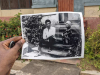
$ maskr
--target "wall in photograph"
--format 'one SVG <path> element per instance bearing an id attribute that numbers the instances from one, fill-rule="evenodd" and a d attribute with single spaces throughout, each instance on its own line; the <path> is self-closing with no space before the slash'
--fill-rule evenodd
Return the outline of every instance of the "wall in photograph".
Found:
<path id="1" fill-rule="evenodd" d="M 51 21 L 51 25 L 54 26 L 54 25 L 59 23 L 58 19 L 59 18 L 57 13 L 57 16 L 55 13 L 54 15 L 46 16 L 44 16 L 41 20 L 43 24 L 45 24 L 45 20 L 49 19 Z"/>
<path id="2" fill-rule="evenodd" d="M 71 13 L 67 14 L 68 13 L 60 13 L 59 16 L 59 23 L 66 23 L 67 21 L 71 21 L 73 25 L 79 24 L 80 25 L 81 21 L 80 23 L 80 19 L 81 19 L 79 14 L 75 14 Z M 76 23 L 76 21 L 77 21 L 77 22 Z"/>
<path id="3" fill-rule="evenodd" d="M 78 14 L 74 14 L 71 13 L 67 15 L 71 17 L 68 17 L 68 20 L 80 20 L 80 15 Z"/>

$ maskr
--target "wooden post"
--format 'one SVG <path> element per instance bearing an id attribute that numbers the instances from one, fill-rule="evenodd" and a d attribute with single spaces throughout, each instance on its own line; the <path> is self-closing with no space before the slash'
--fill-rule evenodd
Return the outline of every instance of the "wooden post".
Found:
<path id="1" fill-rule="evenodd" d="M 0 1 L 0 12 L 1 10 L 1 0 Z"/>
<path id="2" fill-rule="evenodd" d="M 0 18 L 1 16 L 1 0 L 0 1 Z"/>
<path id="3" fill-rule="evenodd" d="M 10 0 L 8 0 L 9 4 L 9 9 L 11 9 L 10 2 Z"/>
<path id="4" fill-rule="evenodd" d="M 18 6 L 20 10 L 20 1 L 18 0 Z"/>

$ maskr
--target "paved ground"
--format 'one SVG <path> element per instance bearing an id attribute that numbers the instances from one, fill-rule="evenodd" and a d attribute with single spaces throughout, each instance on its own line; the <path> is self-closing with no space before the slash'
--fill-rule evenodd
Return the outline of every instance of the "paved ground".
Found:
<path id="1" fill-rule="evenodd" d="M 31 62 L 27 61 L 23 63 L 21 62 L 23 61 L 16 61 L 10 73 L 10 75 L 100 75 L 100 72 L 95 70 L 91 70 L 81 71 L 80 73 L 80 69 L 75 66 L 75 65 L 66 64 L 58 63 L 49 61 L 45 61 L 41 60 L 43 61 L 38 60 L 34 60 L 30 63 Z M 74 63 L 75 60 L 70 61 L 72 62 L 73 61 Z M 68 60 L 67 61 L 68 63 Z"/>
<path id="2" fill-rule="evenodd" d="M 100 75 L 100 72 L 95 70 L 90 70 L 92 71 L 87 70 L 85 71 L 81 71 L 81 75 Z"/>
<path id="3" fill-rule="evenodd" d="M 23 62 L 23 60 L 16 60 L 12 68 L 14 70 L 19 70 L 26 66 L 26 65 L 30 63 L 30 61 L 27 61 Z"/>
<path id="4" fill-rule="evenodd" d="M 46 61 L 34 60 L 26 66 L 17 73 L 15 74 L 18 75 L 80 75 L 80 69 L 78 68 L 74 65 L 65 64 L 59 63 L 48 61 Z"/>

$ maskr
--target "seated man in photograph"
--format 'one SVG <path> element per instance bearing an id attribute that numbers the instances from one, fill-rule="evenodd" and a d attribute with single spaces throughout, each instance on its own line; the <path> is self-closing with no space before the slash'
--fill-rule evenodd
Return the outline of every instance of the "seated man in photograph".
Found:
<path id="1" fill-rule="evenodd" d="M 79 40 L 80 36 L 80 29 L 78 25 L 71 25 L 73 24 L 69 21 L 67 21 L 66 24 L 66 28 L 67 28 L 65 32 L 63 34 L 64 41 L 63 39 L 64 44 L 71 45 L 72 47 L 72 48 L 71 52 L 73 56 L 76 56 L 74 55 L 79 54 L 78 51 L 78 46 L 79 42 L 80 38 Z"/>
<path id="2" fill-rule="evenodd" d="M 51 25 L 51 21 L 49 20 L 47 20 L 45 21 L 46 27 L 43 31 L 43 38 L 40 42 L 40 45 L 39 45 L 41 48 L 42 44 L 45 44 L 48 49 L 49 47 L 49 52 L 52 51 L 52 45 L 54 44 L 55 40 L 55 31 L 56 31 L 55 27 L 52 27 Z"/>
<path id="3" fill-rule="evenodd" d="M 66 44 L 70 45 L 71 43 L 70 37 L 71 35 L 71 29 L 70 31 L 71 26 L 71 22 L 69 21 L 67 21 L 66 24 L 66 30 L 63 34 L 63 43 Z"/>

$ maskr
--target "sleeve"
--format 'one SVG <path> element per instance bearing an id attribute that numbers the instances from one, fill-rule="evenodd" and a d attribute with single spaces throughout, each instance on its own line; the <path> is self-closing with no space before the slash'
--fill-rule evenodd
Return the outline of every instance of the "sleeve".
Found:
<path id="1" fill-rule="evenodd" d="M 45 28 L 43 31 L 43 39 L 47 39 L 46 38 Z"/>

